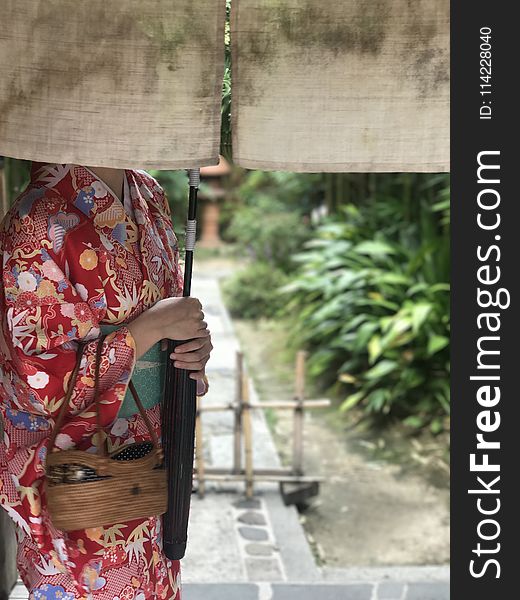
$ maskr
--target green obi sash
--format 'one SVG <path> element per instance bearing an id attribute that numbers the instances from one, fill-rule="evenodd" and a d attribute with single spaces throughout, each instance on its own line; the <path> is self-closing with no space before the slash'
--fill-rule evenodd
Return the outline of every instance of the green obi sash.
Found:
<path id="1" fill-rule="evenodd" d="M 167 351 L 161 350 L 161 341 L 159 341 L 137 360 L 132 375 L 132 379 L 140 399 L 145 409 L 148 409 L 162 402 L 163 389 L 165 377 L 167 360 Z M 138 409 L 136 405 L 130 389 L 128 388 L 118 414 L 118 418 L 128 418 L 138 413 Z M 112 325 L 108 324 L 99 324 L 103 334 L 108 334 L 115 331 L 125 324 Z"/>

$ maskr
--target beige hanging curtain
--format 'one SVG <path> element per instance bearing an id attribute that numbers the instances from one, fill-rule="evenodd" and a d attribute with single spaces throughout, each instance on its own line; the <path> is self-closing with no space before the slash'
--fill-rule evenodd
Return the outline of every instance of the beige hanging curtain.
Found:
<path id="1" fill-rule="evenodd" d="M 234 162 L 246 168 L 300 171 L 418 171 L 435 172 L 449 170 L 449 0 L 232 0 L 233 101 L 232 108 Z"/>
<path id="2" fill-rule="evenodd" d="M 125 168 L 184 168 L 217 163 L 220 143 L 220 112 L 224 50 L 225 0 L 131 0 L 112 2 L 104 0 L 4 0 L 2 4 L 0 36 L 0 154 L 24 159 Z"/>

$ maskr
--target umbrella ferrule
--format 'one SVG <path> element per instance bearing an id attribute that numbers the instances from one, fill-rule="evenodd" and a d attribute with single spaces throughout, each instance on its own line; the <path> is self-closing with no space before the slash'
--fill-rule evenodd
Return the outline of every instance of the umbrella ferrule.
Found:
<path id="1" fill-rule="evenodd" d="M 196 235 L 196 220 L 192 220 L 188 219 L 186 227 L 185 248 L 186 251 L 193 251 L 195 247 Z"/>
<path id="2" fill-rule="evenodd" d="M 188 169 L 189 182 L 189 186 L 192 187 L 198 188 L 200 184 L 200 168 L 194 168 L 192 169 Z"/>

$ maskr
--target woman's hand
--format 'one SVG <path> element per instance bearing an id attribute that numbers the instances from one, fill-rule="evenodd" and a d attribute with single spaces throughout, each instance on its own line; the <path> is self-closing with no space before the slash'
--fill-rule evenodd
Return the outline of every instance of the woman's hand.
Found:
<path id="1" fill-rule="evenodd" d="M 135 340 L 137 359 L 141 356 L 156 342 L 167 339 L 178 340 L 192 340 L 200 342 L 200 346 L 193 348 L 184 349 L 182 362 L 197 363 L 191 367 L 199 371 L 196 364 L 203 363 L 202 371 L 209 356 L 209 352 L 212 348 L 209 333 L 200 301 L 196 298 L 190 297 L 173 297 L 162 299 L 131 322 L 128 327 Z"/>
<path id="2" fill-rule="evenodd" d="M 204 320 L 204 315 L 200 301 L 196 298 L 192 297 L 171 297 L 160 300 L 152 307 L 146 311 L 147 316 L 152 327 L 154 328 L 159 339 L 167 338 L 174 340 L 184 340 L 207 336 L 207 324 Z"/>
<path id="3" fill-rule="evenodd" d="M 169 355 L 174 362 L 174 366 L 179 368 L 191 370 L 190 378 L 203 381 L 205 373 L 205 365 L 209 359 L 210 353 L 213 348 L 211 341 L 210 332 L 206 328 L 207 336 L 192 340 L 176 347 L 175 351 Z"/>

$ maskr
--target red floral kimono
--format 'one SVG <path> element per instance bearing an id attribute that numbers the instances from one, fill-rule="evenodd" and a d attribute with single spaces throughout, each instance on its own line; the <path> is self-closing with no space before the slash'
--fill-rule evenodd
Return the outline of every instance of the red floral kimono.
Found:
<path id="1" fill-rule="evenodd" d="M 125 170 L 135 220 L 130 217 L 118 197 L 89 170 L 77 165 L 33 163 L 30 184 L 15 202 L 0 227 L 0 247 L 3 260 L 3 279 L 0 288 L 0 413 L 3 423 L 3 436 L 0 440 L 0 503 L 16 523 L 19 536 L 18 564 L 21 577 L 35 600 L 86 598 L 100 600 L 180 599 L 180 562 L 167 560 L 161 549 L 161 519 L 156 517 L 67 533 L 56 530 L 50 521 L 42 482 L 49 434 L 65 394 L 66 385 L 76 361 L 77 339 L 88 341 L 65 424 L 57 440 L 57 447 L 94 450 L 95 413 L 92 409 L 95 346 L 101 323 L 117 324 L 131 321 L 161 298 L 183 295 L 176 235 L 173 230 L 169 206 L 161 186 L 145 171 Z M 139 414 L 129 418 L 117 418 L 136 360 L 136 345 L 128 327 L 123 326 L 105 339 L 100 374 L 101 419 L 106 431 L 110 450 L 132 441 L 147 439 L 147 429 Z M 146 412 L 159 433 L 160 414 L 158 405 Z"/>

